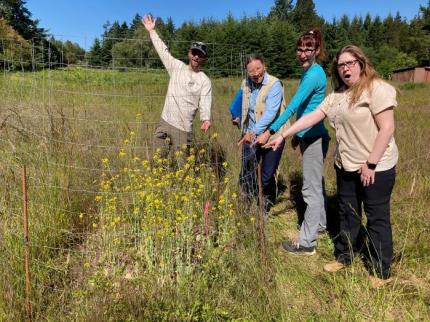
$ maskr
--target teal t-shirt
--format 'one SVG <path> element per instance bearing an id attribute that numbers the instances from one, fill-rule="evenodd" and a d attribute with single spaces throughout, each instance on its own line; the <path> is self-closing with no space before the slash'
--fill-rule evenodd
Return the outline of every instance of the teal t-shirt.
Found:
<path id="1" fill-rule="evenodd" d="M 296 119 L 315 110 L 317 107 L 323 100 L 325 96 L 327 82 L 325 72 L 319 64 L 315 63 L 303 72 L 298 89 L 290 101 L 285 110 L 275 121 L 270 127 L 270 128 L 277 132 L 290 118 L 295 112 L 297 115 Z M 314 137 L 327 135 L 328 132 L 324 125 L 323 120 L 314 125 L 295 134 L 300 137 Z"/>

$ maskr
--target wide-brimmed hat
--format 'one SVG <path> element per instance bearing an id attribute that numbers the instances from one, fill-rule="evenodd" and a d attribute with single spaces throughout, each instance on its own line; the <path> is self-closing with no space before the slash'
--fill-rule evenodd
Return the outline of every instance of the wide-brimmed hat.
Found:
<path id="1" fill-rule="evenodd" d="M 202 42 L 193 42 L 191 45 L 190 49 L 192 50 L 194 49 L 200 51 L 204 56 L 208 56 L 208 49 L 206 44 Z"/>

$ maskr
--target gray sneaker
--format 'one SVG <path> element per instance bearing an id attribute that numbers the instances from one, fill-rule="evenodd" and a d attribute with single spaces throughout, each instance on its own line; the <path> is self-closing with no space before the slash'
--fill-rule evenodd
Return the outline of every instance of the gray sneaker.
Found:
<path id="1" fill-rule="evenodd" d="M 282 243 L 282 246 L 284 250 L 290 253 L 300 255 L 304 255 L 311 256 L 315 254 L 316 252 L 315 247 L 305 247 L 301 245 L 296 241 L 287 240 Z"/>

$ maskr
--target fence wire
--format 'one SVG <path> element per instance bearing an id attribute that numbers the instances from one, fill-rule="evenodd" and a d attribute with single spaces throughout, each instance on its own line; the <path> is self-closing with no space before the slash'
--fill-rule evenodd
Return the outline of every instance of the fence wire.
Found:
<path id="1" fill-rule="evenodd" d="M 106 277 L 115 274 L 110 271 L 113 263 L 118 264 L 126 278 L 133 278 L 144 269 L 131 265 L 131 255 L 118 255 L 118 250 L 133 249 L 133 256 L 145 263 L 147 271 L 160 257 L 145 262 L 144 251 L 157 249 L 147 241 L 149 229 L 143 221 L 144 216 L 160 221 L 152 227 L 153 231 L 162 234 L 161 226 L 168 224 L 157 217 L 163 206 L 157 200 L 170 193 L 181 207 L 180 212 L 199 214 L 194 227 L 176 226 L 175 231 L 191 229 L 192 235 L 209 234 L 207 214 L 232 210 L 233 206 L 224 202 L 223 191 L 236 190 L 237 180 L 231 176 L 238 173 L 240 150 L 235 142 L 241 137 L 237 128 L 228 126 L 230 119 L 228 107 L 243 77 L 243 51 L 231 44 L 209 44 L 210 52 L 204 71 L 211 77 L 213 86 L 212 127 L 208 133 L 201 133 L 197 116 L 194 124 L 194 137 L 190 154 L 196 161 L 191 161 L 185 157 L 178 161 L 173 152 L 170 160 L 154 161 L 155 150 L 151 140 L 159 121 L 167 90 L 168 75 L 148 42 L 137 39 L 127 39 L 112 50 L 110 63 L 101 65 L 91 64 L 88 55 L 76 58 L 72 64 L 63 47 L 59 48 L 49 41 L 34 39 L 30 42 L 13 39 L 0 38 L 0 91 L 2 98 L 0 102 L 0 221 L 0 249 L 5 259 L 0 271 L 1 300 L 11 304 L 10 309 L 23 318 L 25 297 L 24 290 L 22 214 L 23 210 L 20 171 L 22 164 L 28 167 L 28 195 L 30 264 L 31 276 L 31 302 L 34 316 L 42 315 L 46 297 L 57 297 L 59 301 L 80 300 L 76 295 L 78 290 L 63 281 L 88 278 L 89 283 L 97 283 L 97 268 L 101 268 Z M 186 248 L 184 258 L 170 265 L 182 265 L 185 272 L 190 263 L 199 259 Z M 186 58 L 186 44 L 169 42 L 168 46 L 176 52 L 181 48 L 185 50 L 179 58 Z M 210 199 L 187 204 L 197 192 Z M 154 169 L 158 161 L 160 168 L 160 179 L 148 169 Z M 164 177 L 178 187 L 163 186 Z M 180 167 L 186 162 L 193 162 L 193 169 Z M 137 177 L 143 182 L 149 178 L 157 183 L 137 183 Z M 211 170 L 199 169 L 199 162 L 206 164 Z M 68 296 L 65 284 L 73 289 Z M 128 46 L 133 50 L 131 54 L 124 51 Z M 213 184 L 203 186 L 200 181 Z M 155 200 L 143 199 L 149 195 Z M 195 245 L 202 247 L 200 239 Z M 175 256 L 166 253 L 158 256 Z M 153 210 L 147 207 L 148 203 L 152 204 Z M 196 178 L 189 176 L 192 170 Z M 148 213 L 142 214 L 144 206 Z"/>

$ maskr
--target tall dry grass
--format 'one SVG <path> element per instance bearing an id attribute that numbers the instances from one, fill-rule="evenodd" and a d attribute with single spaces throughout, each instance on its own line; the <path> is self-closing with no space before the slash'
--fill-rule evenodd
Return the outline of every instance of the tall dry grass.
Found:
<path id="1" fill-rule="evenodd" d="M 208 151 L 216 147 L 228 164 L 225 176 L 219 179 L 211 166 L 203 172 L 190 165 L 193 173 L 179 185 L 175 179 L 178 168 L 162 167 L 164 172 L 152 174 L 152 167 L 141 162 L 152 159 L 151 136 L 164 100 L 167 79 L 165 73 L 131 72 L 76 69 L 64 71 L 46 71 L 35 73 L 4 73 L 0 78 L 0 191 L 0 320 L 21 320 L 25 317 L 20 166 L 25 163 L 29 168 L 29 198 L 31 255 L 32 301 L 35 320 L 144 320 L 189 321 L 248 320 L 252 321 L 351 320 L 426 320 L 430 318 L 429 160 L 430 86 L 397 84 L 400 90 L 399 105 L 396 111 L 396 138 L 400 151 L 397 181 L 392 199 L 392 218 L 396 257 L 393 267 L 394 283 L 378 291 L 371 291 L 367 284 L 367 273 L 359 260 L 351 268 L 332 276 L 322 272 L 323 263 L 332 259 L 333 244 L 327 235 L 319 238 L 317 255 L 311 258 L 299 258 L 282 253 L 281 240 L 297 236 L 297 193 L 300 189 L 301 167 L 299 152 L 286 148 L 281 164 L 279 180 L 287 186 L 266 224 L 268 261 L 265 266 L 261 259 L 255 208 L 244 209 L 241 203 L 232 199 L 236 189 L 241 154 L 237 146 L 238 130 L 229 124 L 228 105 L 240 83 L 239 79 L 214 79 L 214 127 L 209 135 L 201 134 L 196 126 L 197 158 L 203 147 L 202 159 L 213 166 L 213 157 Z M 333 142 L 326 163 L 326 183 L 332 217 L 335 209 L 335 184 L 332 159 Z M 226 209 L 210 209 L 212 238 L 206 239 L 203 202 L 208 200 L 215 206 L 224 205 Z M 293 94 L 298 82 L 286 80 L 287 98 Z M 170 204 L 171 198 L 164 192 L 169 190 L 179 197 L 179 202 Z M 126 193 L 134 190 L 145 191 L 144 195 Z M 217 132 L 216 144 L 208 138 Z M 142 216 L 153 210 L 153 215 Z"/>

